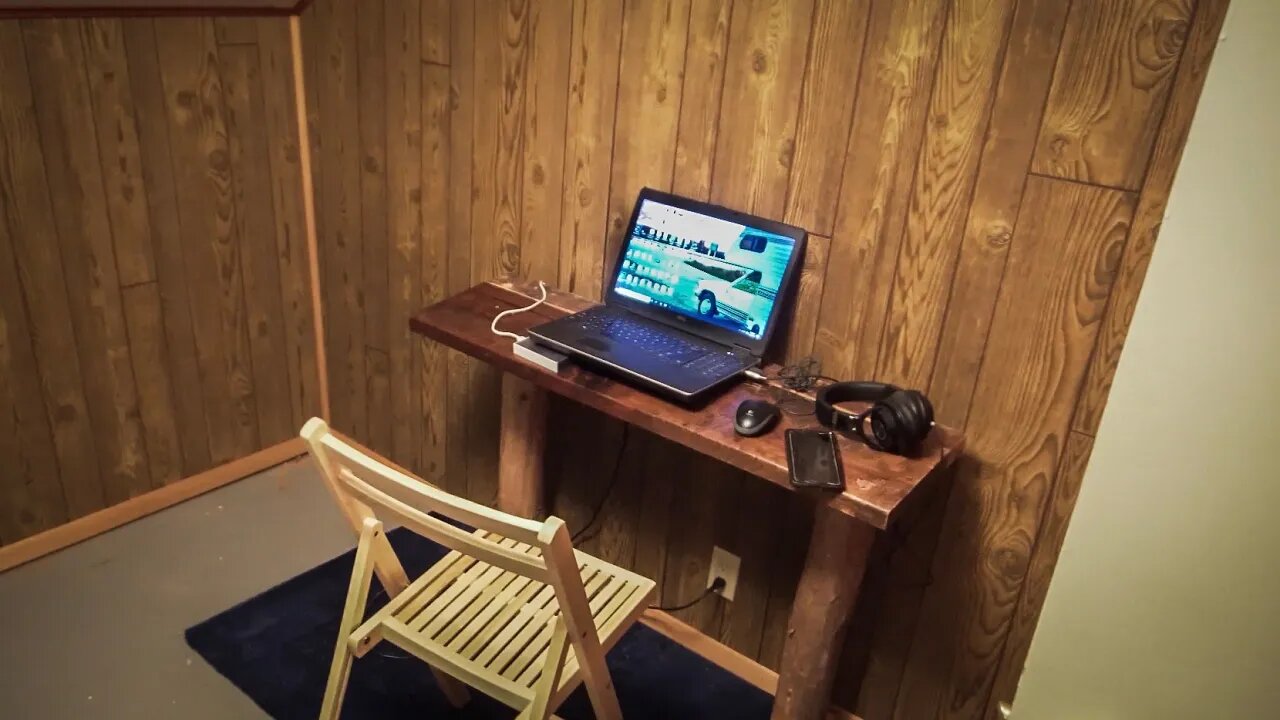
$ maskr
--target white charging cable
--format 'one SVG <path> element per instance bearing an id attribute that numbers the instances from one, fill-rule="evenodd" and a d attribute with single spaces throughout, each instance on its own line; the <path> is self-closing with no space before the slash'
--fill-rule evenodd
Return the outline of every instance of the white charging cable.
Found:
<path id="1" fill-rule="evenodd" d="M 541 293 L 541 297 L 530 305 L 524 307 L 511 309 L 498 313 L 493 319 L 491 326 L 491 331 L 496 335 L 511 338 L 515 343 L 526 339 L 526 337 L 512 332 L 498 330 L 497 326 L 499 321 L 508 316 L 530 311 L 537 307 L 546 301 L 547 297 L 547 288 L 544 281 L 539 281 L 539 286 Z"/>

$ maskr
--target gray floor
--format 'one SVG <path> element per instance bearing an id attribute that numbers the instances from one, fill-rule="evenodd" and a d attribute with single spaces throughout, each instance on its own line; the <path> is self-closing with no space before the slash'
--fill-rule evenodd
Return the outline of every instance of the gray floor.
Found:
<path id="1" fill-rule="evenodd" d="M 266 715 L 185 645 L 183 630 L 351 547 L 355 541 L 308 463 L 295 461 L 207 494 L 0 575 L 0 717 L 18 719 L 103 718 L 260 718 Z"/>

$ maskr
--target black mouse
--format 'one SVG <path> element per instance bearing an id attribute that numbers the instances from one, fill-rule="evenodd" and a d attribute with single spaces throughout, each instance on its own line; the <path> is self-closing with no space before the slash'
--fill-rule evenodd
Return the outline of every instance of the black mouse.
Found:
<path id="1" fill-rule="evenodd" d="M 734 427 L 737 434 L 750 437 L 762 434 L 771 428 L 778 418 L 780 413 L 778 406 L 770 402 L 759 399 L 747 399 L 740 404 L 736 410 Z"/>

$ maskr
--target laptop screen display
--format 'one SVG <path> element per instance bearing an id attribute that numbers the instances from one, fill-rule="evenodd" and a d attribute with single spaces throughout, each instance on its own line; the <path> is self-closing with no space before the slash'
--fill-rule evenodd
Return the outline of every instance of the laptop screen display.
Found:
<path id="1" fill-rule="evenodd" d="M 754 340 L 763 338 L 774 315 L 782 282 L 796 244 L 794 239 L 738 223 L 645 199 L 642 204 L 618 266 L 613 293 L 722 327 Z"/>

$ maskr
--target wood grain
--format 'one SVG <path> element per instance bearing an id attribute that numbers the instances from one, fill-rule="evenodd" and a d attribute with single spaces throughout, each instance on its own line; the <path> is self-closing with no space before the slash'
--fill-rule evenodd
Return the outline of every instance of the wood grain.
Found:
<path id="1" fill-rule="evenodd" d="M 1090 364 L 1081 393 L 1073 426 L 1075 430 L 1092 436 L 1096 434 L 1146 271 L 1164 216 L 1171 188 L 1213 53 L 1218 43 L 1227 9 L 1226 0 L 1201 0 L 1172 88 L 1164 119 L 1156 136 L 1149 171 L 1143 184 L 1130 236 L 1120 263 L 1116 284 L 1103 323 L 1097 348 Z"/>
<path id="2" fill-rule="evenodd" d="M 714 154 L 724 80 L 729 29 L 733 0 L 691 0 L 688 35 L 683 76 L 683 88 L 671 186 L 673 192 L 702 201 L 709 200 Z"/>
<path id="3" fill-rule="evenodd" d="M 784 340 L 783 364 L 796 362 L 811 355 L 816 334 L 830 248 L 831 239 L 811 234 L 807 238 L 803 263 L 791 304 L 792 308 L 785 324 L 779 327 L 780 340 Z"/>
<path id="4" fill-rule="evenodd" d="M 187 391 L 174 394 L 174 405 L 177 434 L 181 448 L 181 469 L 184 476 L 213 466 L 207 424 L 204 385 L 195 338 L 196 332 L 183 253 L 183 232 L 179 216 L 177 185 L 172 157 L 167 104 L 161 73 L 154 20 L 142 19 L 125 22 L 124 29 L 131 84 L 136 107 L 142 176 L 145 185 L 149 221 L 152 229 L 168 371 L 173 386 Z"/>
<path id="5" fill-rule="evenodd" d="M 604 250 L 609 198 L 609 185 L 619 71 L 623 3 L 619 0 L 574 3 L 566 135 L 561 230 L 559 287 L 589 298 L 601 297 Z"/>
<path id="6" fill-rule="evenodd" d="M 1072 3 L 1032 168 L 1036 173 L 1131 190 L 1138 189 L 1145 174 L 1179 58 L 1186 39 L 1192 11 L 1191 0 L 1146 0 L 1120 3 Z"/>
<path id="7" fill-rule="evenodd" d="M 938 420 L 964 428 L 1004 272 L 1013 229 L 1016 223 L 1035 142 L 1069 5 L 1055 0 L 1019 1 L 1012 19 L 986 137 L 974 184 L 962 240 L 928 388 Z"/>
<path id="8" fill-rule="evenodd" d="M 530 0 L 528 26 L 528 61 L 525 73 L 525 104 L 522 133 L 522 200 L 520 236 L 521 264 L 519 275 L 553 282 L 559 277 L 560 263 L 561 194 L 563 185 L 568 88 L 567 78 L 570 59 L 570 44 L 565 40 L 570 36 L 572 25 L 572 4 L 553 0 Z"/>
<path id="9" fill-rule="evenodd" d="M 443 65 L 449 65 L 451 58 L 451 33 L 450 0 L 420 0 L 420 19 L 421 57 L 424 62 Z"/>
<path id="10" fill-rule="evenodd" d="M 804 77 L 798 121 L 796 147 L 786 197 L 784 220 L 819 235 L 830 236 L 833 228 L 849 136 L 871 0 L 816 0 L 807 68 Z"/>
<path id="11" fill-rule="evenodd" d="M 421 168 L 422 255 L 421 280 L 418 302 L 422 305 L 438 302 L 448 296 L 447 251 L 448 247 L 448 186 L 450 118 L 449 69 L 428 64 L 422 67 L 421 88 L 422 113 Z M 417 466 L 421 475 L 431 481 L 446 484 L 448 475 L 448 391 L 449 372 L 445 346 L 408 335 L 418 354 L 419 386 L 422 420 L 422 435 L 418 447 Z M 408 334 L 408 318 L 396 318 L 401 332 Z"/>
<path id="12" fill-rule="evenodd" d="M 1039 212 L 1022 216 L 1015 230 L 1004 291 L 1019 301 L 998 304 L 970 418 L 969 449 L 972 459 L 960 467 L 942 535 L 948 539 L 935 562 L 939 591 L 927 598 L 894 717 L 919 717 L 945 708 L 956 715 L 975 714 L 985 706 L 1047 499 L 1065 446 L 1078 384 L 1092 350 L 1136 200 L 1132 194 L 1036 177 L 1029 179 L 1023 203 Z M 946 684 L 928 676 L 942 670 Z"/>
<path id="13" fill-rule="evenodd" d="M 735 5 L 728 43 L 725 81 L 719 115 L 734 117 L 734 122 L 721 126 L 717 135 L 711 197 L 714 202 L 779 220 L 785 209 L 786 190 L 795 154 L 797 118 L 813 11 L 813 0 L 782 2 L 775 0 L 741 0 Z"/>
<path id="14" fill-rule="evenodd" d="M 656 2 L 628 4 L 624 11 L 619 77 L 634 78 L 618 87 L 607 222 L 607 237 L 600 266 L 609 274 L 614 264 L 639 191 L 645 186 L 668 191 L 674 167 L 674 156 L 682 97 L 682 81 L 690 8 L 689 0 L 663 0 Z"/>
<path id="15" fill-rule="evenodd" d="M 111 226 L 95 133 L 83 130 L 95 126 L 79 24 L 74 21 L 52 20 L 23 22 L 23 36 L 29 60 L 37 122 L 43 146 L 48 183 L 60 191 L 50 193 L 71 318 L 101 478 L 101 491 L 106 504 L 114 504 L 151 489 L 151 482 L 138 411 L 137 391 L 129 356 L 128 337 L 122 309 Z"/>
<path id="16" fill-rule="evenodd" d="M 449 181 L 446 275 L 447 292 L 450 296 L 471 286 L 471 237 L 472 165 L 475 5 L 468 0 L 453 0 L 450 10 L 451 63 L 449 71 Z M 446 444 L 447 472 L 446 487 L 453 493 L 465 495 L 469 484 L 469 437 L 471 397 L 470 384 L 472 358 L 450 349 L 446 354 L 447 374 L 447 423 Z"/>
<path id="17" fill-rule="evenodd" d="M 405 66 L 402 49 L 397 49 L 390 32 L 400 30 L 400 16 L 388 23 L 386 0 L 373 0 L 362 7 L 357 16 L 357 52 L 356 59 L 359 101 L 358 118 L 360 154 L 361 228 L 360 244 L 366 281 L 363 288 L 364 302 L 365 344 L 386 354 L 390 347 L 389 324 L 391 320 L 389 250 L 394 243 L 388 236 L 388 223 L 393 213 L 388 200 L 388 132 L 397 132 L 405 119 L 399 116 L 390 117 L 388 104 L 389 56 L 395 52 L 399 58 L 398 65 Z M 379 404 L 371 396 L 367 405 L 372 427 L 375 412 L 390 416 L 389 406 Z M 375 441 L 375 447 L 390 448 L 390 438 L 383 438 L 381 447 Z M 392 10 L 398 15 L 405 7 L 393 3 Z M 388 382 L 387 378 L 375 381 L 370 382 Z M 372 376 L 373 370 L 365 369 Z"/>
<path id="18" fill-rule="evenodd" d="M 938 59 L 931 100 L 904 232 L 893 277 L 876 374 L 878 379 L 905 387 L 926 387 L 933 367 L 937 345 L 977 169 L 1014 2 L 956 3 L 949 14 Z"/>
<path id="19" fill-rule="evenodd" d="M 814 348 L 827 374 L 839 377 L 873 377 L 893 270 L 896 261 L 927 105 L 933 82 L 933 70 L 944 19 L 944 4 L 936 0 L 910 0 L 906 2 L 877 1 L 872 6 L 864 42 L 867 51 L 861 67 L 857 93 L 858 101 L 845 160 L 845 169 Z"/>
<path id="20" fill-rule="evenodd" d="M 145 283 L 122 289 L 123 310 L 128 327 L 134 375 L 138 378 L 139 409 L 153 486 L 159 487 L 183 478 L 183 462 L 179 430 L 175 415 L 174 389 L 168 371 L 168 349 L 165 342 L 162 304 L 156 283 Z"/>

